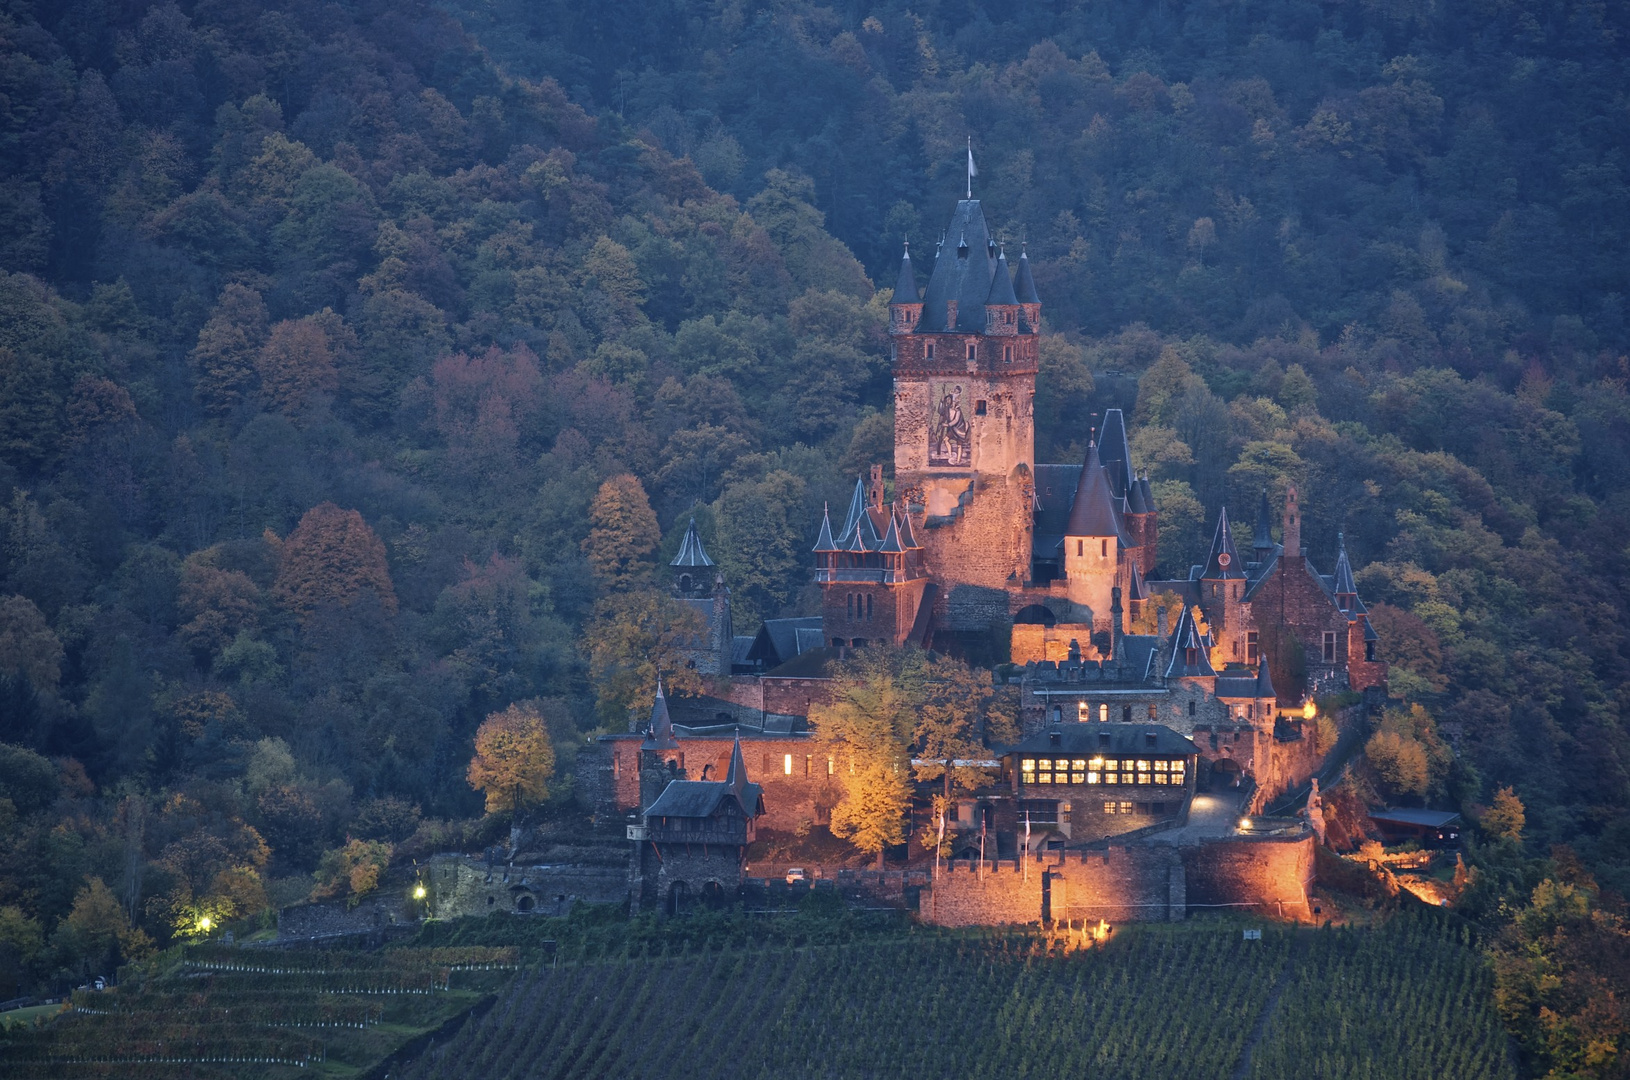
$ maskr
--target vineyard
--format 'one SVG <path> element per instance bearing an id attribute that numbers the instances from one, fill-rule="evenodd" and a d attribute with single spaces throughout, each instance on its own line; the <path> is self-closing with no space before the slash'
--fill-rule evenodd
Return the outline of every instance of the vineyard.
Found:
<path id="1" fill-rule="evenodd" d="M 561 962 L 518 980 L 485 1015 L 400 1073 L 415 1080 L 480 1076 L 502 1080 L 614 1076 L 638 1078 L 1017 1077 L 1091 1076 L 1097 1080 L 1164 1080 L 1233 1077 L 1244 1063 L 1249 1077 L 1499 1080 L 1513 1076 L 1480 956 L 1449 931 L 1431 923 L 1399 919 L 1375 931 L 1266 929 L 1257 941 L 1221 924 L 1127 928 L 1097 949 L 1035 934 L 964 935 L 915 933 L 828 945 L 741 942 L 670 953 Z"/>
<path id="2" fill-rule="evenodd" d="M 126 985 L 112 992 L 77 992 L 72 1009 L 45 1026 L 8 1030 L 0 1040 L 0 1074 L 8 1078 L 149 1077 L 215 1078 L 278 1075 L 353 1075 L 419 1034 L 460 1014 L 515 973 L 516 950 L 480 947 L 280 952 L 191 946 L 127 978 Z"/>

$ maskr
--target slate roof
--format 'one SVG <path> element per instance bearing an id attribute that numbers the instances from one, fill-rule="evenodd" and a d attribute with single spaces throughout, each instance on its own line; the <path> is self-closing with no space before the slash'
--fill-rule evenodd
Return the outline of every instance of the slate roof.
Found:
<path id="1" fill-rule="evenodd" d="M 1350 562 L 1346 551 L 1343 533 L 1338 533 L 1338 553 L 1334 575 L 1334 590 L 1338 596 L 1347 595 L 1356 597 L 1357 590 Z"/>
<path id="2" fill-rule="evenodd" d="M 906 242 L 894 291 L 890 303 L 895 304 L 917 304 L 919 300 L 915 276 L 909 252 L 909 242 Z"/>
<path id="3" fill-rule="evenodd" d="M 985 302 L 987 305 L 1006 306 L 1017 306 L 1019 302 L 1016 296 L 1004 252 L 999 252 L 996 266 Z"/>
<path id="4" fill-rule="evenodd" d="M 1127 601 L 1142 601 L 1147 600 L 1149 594 L 1137 563 L 1134 559 L 1130 566 L 1130 576 Z"/>
<path id="5" fill-rule="evenodd" d="M 642 743 L 642 749 L 665 750 L 677 750 L 679 745 L 674 737 L 672 721 L 659 675 L 650 721 L 650 732 Z"/>
<path id="6" fill-rule="evenodd" d="M 1440 828 L 1460 820 L 1460 814 L 1452 812 L 1404 808 L 1388 808 L 1369 813 L 1370 820 L 1381 822 L 1402 824 L 1433 828 Z"/>
<path id="7" fill-rule="evenodd" d="M 779 666 L 797 657 L 803 650 L 799 630 L 813 631 L 817 644 L 821 640 L 822 620 L 820 616 L 768 619 L 764 621 L 747 653 L 747 660 L 763 663 L 768 667 Z"/>
<path id="8" fill-rule="evenodd" d="M 691 518 L 677 555 L 669 565 L 676 568 L 702 568 L 715 566 L 714 562 L 705 552 L 693 518 Z"/>
<path id="9" fill-rule="evenodd" d="M 848 535 L 864 512 L 866 504 L 866 491 L 863 477 L 858 477 L 845 518 L 845 523 L 840 538 Z"/>
<path id="10" fill-rule="evenodd" d="M 1073 493 L 1079 481 L 1082 467 L 1078 465 L 1052 464 L 1037 464 L 1033 471 L 1035 481 L 1033 547 L 1035 555 L 1042 558 L 1057 558 L 1069 517 Z"/>
<path id="11" fill-rule="evenodd" d="M 1102 429 L 1098 436 L 1099 455 L 1114 494 L 1119 497 L 1129 497 L 1137 480 L 1132 470 L 1129 447 L 1123 413 L 1119 407 L 1105 410 Z"/>
<path id="12" fill-rule="evenodd" d="M 819 533 L 814 547 L 812 551 L 816 553 L 830 553 L 842 550 L 836 544 L 832 534 L 829 512 L 828 508 L 823 505 L 823 517 Z"/>
<path id="13" fill-rule="evenodd" d="M 1096 443 L 1089 443 L 1086 460 L 1079 478 L 1064 535 L 1080 537 L 1117 537 L 1124 541 L 1114 503 L 1114 497 L 1108 477 L 1102 466 Z"/>
<path id="14" fill-rule="evenodd" d="M 1165 673 L 1165 677 L 1196 677 L 1215 676 L 1216 672 L 1209 661 L 1207 636 L 1200 635 L 1189 607 L 1185 604 L 1172 635 L 1172 656 Z M 1194 661 L 1190 664 L 1188 656 L 1191 651 L 1194 655 Z"/>
<path id="15" fill-rule="evenodd" d="M 1126 511 L 1135 514 L 1142 514 L 1150 512 L 1144 484 L 1141 480 L 1134 479 L 1130 482 L 1126 497 Z"/>
<path id="16" fill-rule="evenodd" d="M 647 819 L 658 817 L 705 819 L 714 816 L 726 800 L 734 800 L 744 817 L 753 817 L 763 812 L 762 787 L 756 783 L 747 783 L 739 793 L 726 782 L 675 780 L 669 782 L 661 794 L 645 812 Z"/>
<path id="17" fill-rule="evenodd" d="M 1021 246 L 1021 254 L 1018 261 L 1014 286 L 1019 304 L 1037 304 L 1041 302 L 1036 290 L 1033 278 L 1025 249 Z"/>
<path id="18" fill-rule="evenodd" d="M 1260 663 L 1256 672 L 1245 669 L 1229 669 L 1218 675 L 1215 685 L 1214 695 L 1221 698 L 1265 700 L 1276 697 L 1267 663 Z"/>
<path id="19" fill-rule="evenodd" d="M 959 200 L 946 235 L 949 243 L 941 246 L 923 299 L 924 309 L 916 329 L 918 333 L 945 332 L 984 333 L 986 323 L 984 306 L 996 267 L 996 253 L 992 250 L 989 231 L 978 199 Z M 949 301 L 958 302 L 955 324 L 947 324 Z"/>
<path id="20" fill-rule="evenodd" d="M 1053 730 L 1036 734 L 1007 749 L 1006 754 L 1038 754 L 1138 756 L 1193 756 L 1199 754 L 1199 749 L 1192 741 L 1168 727 L 1158 724 L 1080 722 L 1070 721 Z M 1151 747 L 1148 737 L 1151 733 L 1156 737 Z M 1052 737 L 1056 734 L 1059 741 L 1055 744 Z"/>
<path id="21" fill-rule="evenodd" d="M 1242 580 L 1246 578 L 1245 565 L 1234 544 L 1226 507 L 1220 510 L 1216 531 L 1203 574 L 1204 580 Z"/>

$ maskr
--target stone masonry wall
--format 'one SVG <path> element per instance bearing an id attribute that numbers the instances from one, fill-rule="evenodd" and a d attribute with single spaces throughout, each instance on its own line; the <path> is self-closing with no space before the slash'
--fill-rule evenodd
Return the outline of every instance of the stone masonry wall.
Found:
<path id="1" fill-rule="evenodd" d="M 1181 850 L 1188 877 L 1188 903 L 1191 909 L 1237 907 L 1268 916 L 1302 919 L 1310 917 L 1307 889 L 1314 877 L 1314 838 L 1309 830 L 1287 836 L 1232 837 L 1206 841 Z"/>
<path id="2" fill-rule="evenodd" d="M 575 865 L 518 866 L 492 865 L 477 857 L 448 855 L 432 857 L 426 864 L 422 879 L 427 889 L 427 911 L 432 918 L 443 919 L 485 915 L 497 912 L 566 915 L 577 900 L 590 903 L 621 903 L 627 898 L 628 872 L 625 865 L 599 866 Z"/>
<path id="3" fill-rule="evenodd" d="M 766 814 L 758 820 L 758 828 L 791 832 L 804 822 L 824 822 L 839 794 L 829 777 L 827 759 L 807 736 L 760 736 L 748 734 L 742 738 L 743 754 L 749 780 L 763 787 Z M 680 737 L 680 755 L 688 780 L 723 779 L 727 772 L 734 737 Z M 622 812 L 639 809 L 638 765 L 640 737 L 631 735 L 604 741 L 601 745 L 610 747 L 614 762 L 615 809 Z M 787 764 L 790 755 L 791 772 Z"/>

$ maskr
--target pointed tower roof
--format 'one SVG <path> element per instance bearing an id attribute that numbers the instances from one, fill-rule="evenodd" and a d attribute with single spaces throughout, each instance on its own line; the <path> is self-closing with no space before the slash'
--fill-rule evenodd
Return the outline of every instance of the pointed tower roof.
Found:
<path id="1" fill-rule="evenodd" d="M 1021 254 L 1018 261 L 1014 286 L 1018 302 L 1022 304 L 1039 304 L 1040 300 L 1036 290 L 1025 248 L 1021 245 Z"/>
<path id="2" fill-rule="evenodd" d="M 812 551 L 816 553 L 831 553 L 841 550 L 835 543 L 832 533 L 829 512 L 829 508 L 823 503 L 823 517 L 816 543 Z"/>
<path id="3" fill-rule="evenodd" d="M 1274 545 L 1271 535 L 1272 525 L 1272 513 L 1266 488 L 1262 490 L 1256 517 L 1253 539 L 1253 549 L 1259 553 L 1272 551 Z"/>
<path id="4" fill-rule="evenodd" d="M 843 530 L 839 537 L 840 541 L 846 539 L 855 527 L 857 522 L 864 514 L 866 503 L 866 490 L 864 477 L 858 477 L 846 515 Z"/>
<path id="5" fill-rule="evenodd" d="M 1344 533 L 1338 533 L 1338 555 L 1334 575 L 1334 588 L 1338 597 L 1351 596 L 1356 598 L 1357 590 L 1350 562 L 1345 548 Z"/>
<path id="6" fill-rule="evenodd" d="M 1008 305 L 1017 306 L 1019 302 L 1016 296 L 1004 252 L 999 252 L 994 273 L 991 279 L 989 292 L 985 300 L 985 305 Z"/>
<path id="7" fill-rule="evenodd" d="M 1210 663 L 1206 641 L 1199 633 L 1189 608 L 1184 605 L 1171 639 L 1171 659 L 1165 673 L 1167 677 L 1195 676 L 1215 676 L 1216 672 Z"/>
<path id="8" fill-rule="evenodd" d="M 900 542 L 907 550 L 920 550 L 922 546 L 915 537 L 909 514 L 903 512 L 899 515 L 900 525 Z"/>
<path id="9" fill-rule="evenodd" d="M 1227 513 L 1225 506 L 1220 512 L 1214 540 L 1202 576 L 1202 580 L 1228 580 L 1245 578 L 1244 565 L 1234 545 Z"/>
<path id="10" fill-rule="evenodd" d="M 1100 460 L 1097 446 L 1094 441 L 1089 447 L 1076 490 L 1074 500 L 1064 535 L 1080 537 L 1120 537 L 1119 523 L 1116 518 L 1113 492 Z"/>
<path id="11" fill-rule="evenodd" d="M 1144 601 L 1148 599 L 1148 591 L 1138 564 L 1135 560 L 1130 560 L 1130 577 L 1127 597 L 1128 601 Z"/>
<path id="12" fill-rule="evenodd" d="M 916 304 L 920 302 L 914 271 L 909 252 L 909 241 L 906 241 L 895 288 L 890 303 L 895 304 Z"/>
<path id="13" fill-rule="evenodd" d="M 1149 513 L 1150 509 L 1144 495 L 1143 485 L 1138 479 L 1133 479 L 1129 486 L 1126 499 L 1127 512 L 1138 514 Z"/>
<path id="14" fill-rule="evenodd" d="M 706 554 L 699 536 L 694 517 L 692 517 L 685 533 L 678 553 L 669 565 L 676 568 L 702 568 L 714 566 L 714 561 Z"/>
<path id="15" fill-rule="evenodd" d="M 901 541 L 897 519 L 891 511 L 889 527 L 878 549 L 880 552 L 893 554 L 903 553 L 905 549 Z"/>
<path id="16" fill-rule="evenodd" d="M 1138 480 L 1145 505 L 1146 505 L 1148 512 L 1156 512 L 1157 508 L 1152 493 L 1152 487 L 1147 473 Z"/>
<path id="17" fill-rule="evenodd" d="M 1271 678 L 1270 667 L 1266 659 L 1261 659 L 1259 664 L 1256 682 L 1255 696 L 1258 700 L 1275 699 L 1277 695 Z"/>
<path id="18" fill-rule="evenodd" d="M 951 251 L 941 250 L 923 297 L 924 310 L 916 332 L 984 333 L 985 328 L 984 306 L 996 265 L 996 253 L 991 249 L 989 231 L 978 199 L 959 200 L 947 234 L 958 235 L 958 242 Z M 948 324 L 948 305 L 953 300 L 957 305 L 955 324 Z"/>
<path id="19" fill-rule="evenodd" d="M 1103 426 L 1098 439 L 1100 457 L 1110 481 L 1113 492 L 1119 496 L 1127 496 L 1136 478 L 1131 469 L 1129 447 L 1123 413 L 1120 408 L 1111 408 L 1104 412 Z"/>
<path id="20" fill-rule="evenodd" d="M 738 729 L 735 734 L 732 750 L 724 783 L 729 788 L 739 796 L 748 784 L 747 773 Z"/>
<path id="21" fill-rule="evenodd" d="M 848 534 L 848 538 L 844 545 L 843 550 L 852 553 L 862 554 L 875 549 L 875 545 L 868 547 L 864 534 L 864 530 L 858 527 Z"/>
<path id="22" fill-rule="evenodd" d="M 642 744 L 642 749 L 668 750 L 678 749 L 679 745 L 674 736 L 672 723 L 662 685 L 661 679 L 659 674 L 650 723 L 650 732 Z"/>

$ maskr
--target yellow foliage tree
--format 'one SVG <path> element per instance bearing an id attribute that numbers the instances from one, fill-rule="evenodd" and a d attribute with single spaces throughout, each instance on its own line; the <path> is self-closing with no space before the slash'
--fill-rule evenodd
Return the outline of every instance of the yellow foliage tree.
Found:
<path id="1" fill-rule="evenodd" d="M 311 895 L 318 898 L 335 896 L 348 891 L 352 906 L 364 895 L 376 888 L 381 877 L 389 865 L 394 849 L 388 842 L 348 839 L 347 844 L 324 853 L 314 874 L 317 884 Z"/>
<path id="2" fill-rule="evenodd" d="M 308 510 L 292 533 L 279 546 L 279 570 L 273 589 L 274 597 L 285 607 L 303 618 L 324 603 L 347 607 L 371 590 L 385 611 L 394 614 L 398 607 L 382 542 L 356 510 L 344 510 L 329 501 Z"/>
<path id="3" fill-rule="evenodd" d="M 603 590 L 614 593 L 648 581 L 654 565 L 651 558 L 657 547 L 661 531 L 645 490 L 638 477 L 625 473 L 603 481 L 589 509 L 590 531 L 581 546 Z"/>
<path id="4" fill-rule="evenodd" d="M 475 740 L 475 754 L 468 768 L 467 779 L 472 787 L 485 793 L 487 813 L 516 810 L 518 804 L 535 803 L 547 797 L 549 781 L 555 769 L 555 754 L 544 719 L 536 703 L 529 701 L 510 705 L 506 710 L 489 715 L 479 728 Z"/>
<path id="5" fill-rule="evenodd" d="M 1492 805 L 1482 816 L 1480 823 L 1489 834 L 1502 839 L 1520 842 L 1526 822 L 1525 806 L 1512 787 L 1504 785 L 1495 792 Z"/>

